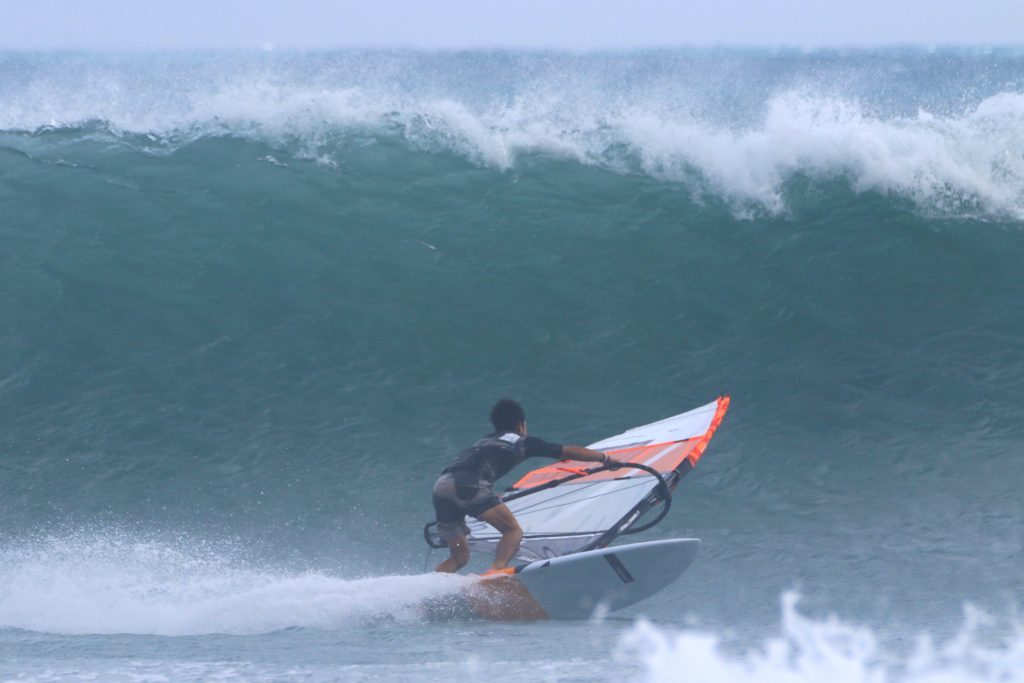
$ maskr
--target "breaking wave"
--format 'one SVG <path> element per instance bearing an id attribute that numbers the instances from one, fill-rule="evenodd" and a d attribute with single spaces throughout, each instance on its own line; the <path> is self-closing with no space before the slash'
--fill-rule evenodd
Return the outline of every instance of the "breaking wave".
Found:
<path id="1" fill-rule="evenodd" d="M 601 57 L 526 57 L 464 56 L 370 55 L 324 57 L 300 69 L 288 61 L 153 59 L 136 66 L 113 58 L 106 63 L 0 61 L 1 143 L 34 154 L 57 154 L 82 137 L 162 154 L 205 137 L 232 136 L 258 140 L 298 158 L 337 168 L 357 148 L 394 140 L 415 151 L 454 154 L 477 165 L 508 172 L 538 156 L 677 183 L 696 196 L 723 200 L 739 212 L 786 213 L 786 185 L 803 177 L 819 183 L 840 179 L 858 192 L 877 192 L 907 199 L 923 210 L 936 214 L 1024 218 L 1024 90 L 1008 79 L 971 98 L 906 98 L 898 107 L 877 102 L 889 75 L 869 70 L 842 87 L 836 83 L 849 74 L 810 56 L 804 61 L 816 67 L 813 78 L 780 58 L 776 74 L 760 76 L 720 58 L 702 79 L 693 71 L 710 68 L 698 60 L 656 54 L 628 69 L 604 73 Z M 460 70 L 443 69 L 454 59 Z M 730 103 L 722 90 L 734 89 Z"/>

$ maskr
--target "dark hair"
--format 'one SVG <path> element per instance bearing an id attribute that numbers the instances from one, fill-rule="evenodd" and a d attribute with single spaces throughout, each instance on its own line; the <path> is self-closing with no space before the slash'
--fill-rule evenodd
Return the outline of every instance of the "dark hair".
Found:
<path id="1" fill-rule="evenodd" d="M 510 399 L 500 399 L 493 407 L 490 414 L 490 420 L 496 432 L 511 432 L 516 431 L 520 424 L 526 421 L 525 413 L 522 407 L 517 401 Z"/>

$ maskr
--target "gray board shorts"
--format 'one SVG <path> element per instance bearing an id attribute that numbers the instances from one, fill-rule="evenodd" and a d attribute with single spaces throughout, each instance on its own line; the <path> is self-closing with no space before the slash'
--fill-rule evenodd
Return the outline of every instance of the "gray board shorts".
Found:
<path id="1" fill-rule="evenodd" d="M 437 521 L 436 530 L 441 541 L 448 543 L 460 534 L 469 535 L 469 530 L 465 523 L 466 514 L 476 517 L 493 507 L 500 504 L 501 500 L 494 491 L 492 483 L 479 477 L 476 472 L 469 470 L 455 470 L 441 474 L 434 486 L 432 499 Z"/>

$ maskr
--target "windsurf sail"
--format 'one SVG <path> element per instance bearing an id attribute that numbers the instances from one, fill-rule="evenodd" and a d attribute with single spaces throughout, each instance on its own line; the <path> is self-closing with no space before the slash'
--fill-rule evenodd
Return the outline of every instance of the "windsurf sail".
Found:
<path id="1" fill-rule="evenodd" d="M 670 492 L 697 463 L 728 409 L 729 397 L 723 396 L 702 407 L 624 432 L 591 444 L 589 448 L 609 453 L 618 460 L 635 465 L 614 470 L 573 461 L 561 461 L 530 471 L 503 494 L 503 499 L 515 515 L 525 533 L 517 557 L 524 561 L 533 561 L 606 546 L 619 535 L 648 528 L 650 523 L 640 524 L 646 514 L 658 505 L 668 505 Z M 469 520 L 469 545 L 475 549 L 493 549 L 500 537 L 496 529 L 479 520 Z M 441 547 L 428 524 L 425 535 L 432 546 Z"/>

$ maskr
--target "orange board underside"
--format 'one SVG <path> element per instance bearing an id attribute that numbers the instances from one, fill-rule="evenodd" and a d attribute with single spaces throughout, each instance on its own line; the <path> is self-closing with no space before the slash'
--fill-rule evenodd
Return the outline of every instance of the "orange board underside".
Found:
<path id="1" fill-rule="evenodd" d="M 712 436 L 722 421 L 729 404 L 729 396 L 719 397 L 715 414 L 707 430 L 704 434 L 685 440 L 674 442 L 655 444 L 607 451 L 620 461 L 646 465 L 666 474 L 678 468 L 686 458 L 694 467 L 706 448 Z M 581 471 L 594 465 L 572 461 L 557 461 L 559 462 L 530 471 L 514 484 L 513 489 L 524 489 L 544 484 L 550 481 L 563 478 L 572 473 Z M 621 478 L 632 474 L 635 470 L 607 470 L 586 477 L 587 482 Z"/>

